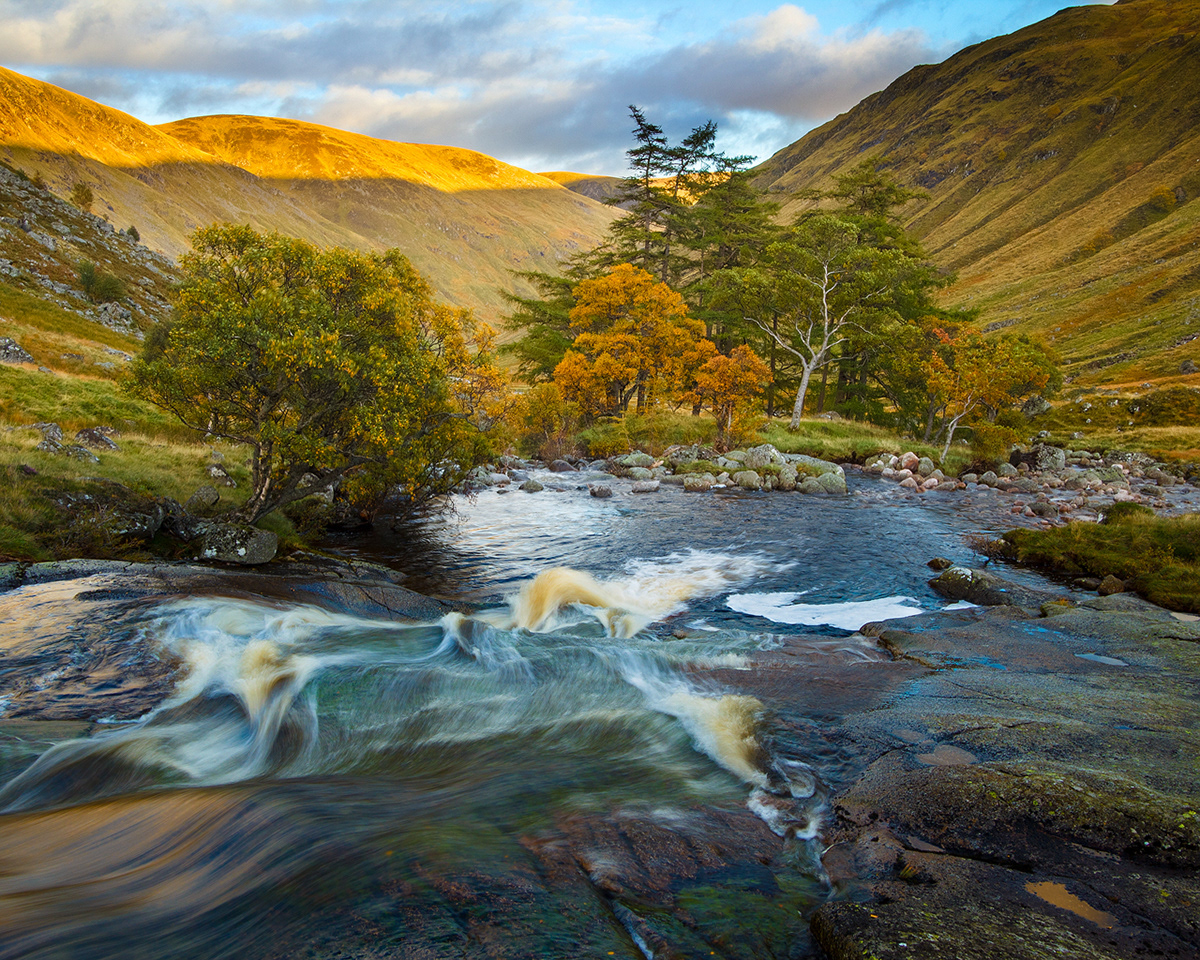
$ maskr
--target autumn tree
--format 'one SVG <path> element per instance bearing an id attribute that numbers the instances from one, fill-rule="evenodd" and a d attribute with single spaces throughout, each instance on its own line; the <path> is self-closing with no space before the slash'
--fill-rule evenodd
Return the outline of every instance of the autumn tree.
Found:
<path id="1" fill-rule="evenodd" d="M 643 411 L 659 388 L 681 388 L 694 372 L 715 350 L 703 337 L 703 324 L 691 318 L 681 296 L 645 271 L 630 264 L 618 264 L 602 276 L 584 281 L 575 288 L 576 304 L 569 313 L 573 343 L 553 374 L 565 397 L 590 415 L 620 415 L 636 396 L 638 411 Z"/>
<path id="2" fill-rule="evenodd" d="M 734 426 L 736 414 L 744 410 L 762 391 L 763 387 L 771 378 L 771 370 L 746 344 L 734 348 L 728 356 L 718 354 L 711 357 L 696 372 L 694 385 L 684 399 L 707 406 L 712 410 L 717 426 L 716 443 L 718 450 L 727 449 L 729 438 Z"/>
<path id="3" fill-rule="evenodd" d="M 193 250 L 180 259 L 185 276 L 172 317 L 153 332 L 130 377 L 131 390 L 176 415 L 188 428 L 245 445 L 251 461 L 250 497 L 235 515 L 249 523 L 320 488 L 344 481 L 369 492 L 402 487 L 413 507 L 445 492 L 487 454 L 481 430 L 498 417 L 503 381 L 487 354 L 474 349 L 471 315 L 436 303 L 428 285 L 398 251 L 367 255 L 336 249 L 321 251 L 302 241 L 230 225 L 198 230 L 192 237 Z"/>
<path id="4" fill-rule="evenodd" d="M 926 364 L 927 383 L 931 400 L 942 414 L 944 442 L 942 458 L 947 456 L 957 428 L 965 422 L 985 418 L 994 420 L 997 413 L 1046 388 L 1055 378 L 1055 366 L 1046 351 L 1027 338 L 1008 336 L 986 338 L 974 330 L 967 330 L 955 336 L 937 328 L 940 348 L 933 352 Z"/>

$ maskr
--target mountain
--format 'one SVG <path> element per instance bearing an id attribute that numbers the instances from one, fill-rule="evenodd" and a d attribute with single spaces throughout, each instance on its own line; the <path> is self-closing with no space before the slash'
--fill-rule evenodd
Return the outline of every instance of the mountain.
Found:
<path id="1" fill-rule="evenodd" d="M 224 221 L 244 222 L 321 244 L 372 250 L 400 247 L 448 302 L 472 308 L 492 321 L 504 310 L 500 289 L 522 289 L 510 270 L 554 269 L 558 261 L 599 241 L 615 214 L 611 210 L 548 179 L 469 150 L 385 141 L 298 121 L 238 116 L 198 117 L 156 127 L 62 89 L 0 68 L 0 158 L 32 177 L 40 176 L 56 194 L 66 196 L 76 181 L 88 183 L 97 198 L 93 209 L 119 227 L 135 225 L 144 244 L 173 258 L 188 249 L 187 235 L 197 227 Z"/>
<path id="2" fill-rule="evenodd" d="M 834 178 L 871 156 L 903 184 L 928 193 L 902 209 L 902 216 L 936 263 L 959 276 L 946 295 L 951 304 L 978 307 L 983 326 L 1033 333 L 1057 349 L 1075 386 L 1142 389 L 1142 383 L 1198 385 L 1198 375 L 1180 372 L 1200 360 L 1200 118 L 1200 4 L 1194 0 L 1122 0 L 1118 4 L 1071 7 L 1023 30 L 969 47 L 938 65 L 922 65 L 756 167 L 756 183 L 784 201 L 784 217 L 814 205 L 801 192 L 832 187 Z"/>

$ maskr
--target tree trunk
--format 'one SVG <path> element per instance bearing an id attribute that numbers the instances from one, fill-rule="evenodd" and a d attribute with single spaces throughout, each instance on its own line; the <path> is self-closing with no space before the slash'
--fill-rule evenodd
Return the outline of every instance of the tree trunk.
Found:
<path id="1" fill-rule="evenodd" d="M 817 413 L 823 413 L 824 409 L 828 376 L 828 365 L 823 368 L 821 383 L 817 403 Z"/>
<path id="2" fill-rule="evenodd" d="M 805 398 L 812 372 L 812 367 L 806 364 L 804 367 L 801 380 L 788 429 L 796 429 L 799 427 L 803 412 Z"/>

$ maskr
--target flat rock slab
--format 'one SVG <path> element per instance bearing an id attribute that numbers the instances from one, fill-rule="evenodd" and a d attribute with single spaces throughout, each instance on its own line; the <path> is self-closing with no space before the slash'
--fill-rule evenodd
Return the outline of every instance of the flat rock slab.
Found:
<path id="1" fill-rule="evenodd" d="M 1117 595 L 1043 617 L 1012 606 L 960 611 L 867 626 L 900 665 L 924 667 L 891 696 L 843 718 L 844 750 L 860 755 L 860 774 L 834 796 L 824 864 L 840 896 L 813 916 L 813 936 L 831 958 L 1066 958 L 1198 957 L 1200 949 L 1200 627 L 1135 598 Z"/>

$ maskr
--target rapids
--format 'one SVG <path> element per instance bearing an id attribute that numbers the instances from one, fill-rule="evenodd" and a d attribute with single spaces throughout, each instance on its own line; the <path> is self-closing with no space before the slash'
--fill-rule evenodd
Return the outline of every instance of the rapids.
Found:
<path id="1" fill-rule="evenodd" d="M 852 630 L 867 620 L 942 606 L 924 584 L 927 557 L 971 558 L 963 536 L 978 531 L 968 513 L 947 501 L 905 499 L 866 483 L 848 498 L 732 494 L 701 499 L 674 489 L 602 502 L 548 474 L 565 489 L 534 495 L 490 491 L 457 504 L 457 514 L 395 535 L 333 545 L 404 569 L 418 588 L 475 604 L 428 623 L 369 618 L 245 594 L 123 598 L 104 577 L 23 587 L 0 597 L 0 829 L 0 957 L 527 956 L 650 955 L 660 942 L 686 954 L 748 936 L 746 952 L 727 946 L 721 956 L 808 955 L 803 915 L 828 894 L 815 846 L 830 786 L 849 775 L 855 760 L 837 747 L 834 696 L 888 657 Z M 799 704 L 755 691 L 759 659 L 786 651 L 787 668 L 829 690 Z"/>

